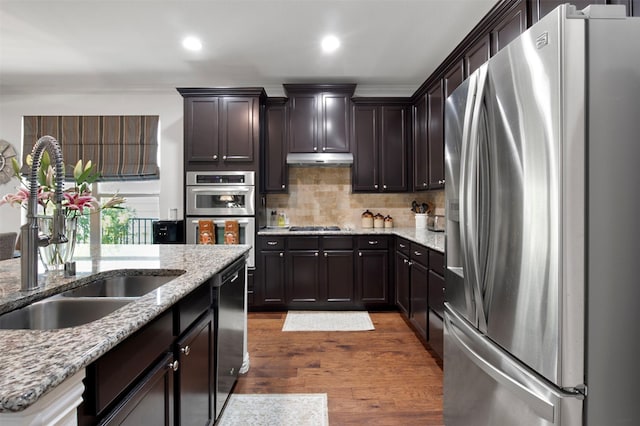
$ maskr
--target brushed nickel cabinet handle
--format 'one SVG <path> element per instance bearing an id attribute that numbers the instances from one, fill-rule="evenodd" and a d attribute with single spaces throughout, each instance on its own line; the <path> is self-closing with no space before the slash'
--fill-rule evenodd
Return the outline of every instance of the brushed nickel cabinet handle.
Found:
<path id="1" fill-rule="evenodd" d="M 174 372 L 178 371 L 179 367 L 179 363 L 177 360 L 173 362 L 168 364 L 168 368 L 172 369 Z"/>
<path id="2" fill-rule="evenodd" d="M 191 349 L 189 345 L 186 346 L 182 348 L 181 347 L 181 352 L 186 356 L 188 356 L 190 353 Z"/>

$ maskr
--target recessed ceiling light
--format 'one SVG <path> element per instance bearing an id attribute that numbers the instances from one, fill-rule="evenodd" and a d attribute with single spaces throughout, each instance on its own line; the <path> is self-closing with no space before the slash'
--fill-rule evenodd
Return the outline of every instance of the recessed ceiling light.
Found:
<path id="1" fill-rule="evenodd" d="M 183 38 L 182 44 L 185 49 L 193 51 L 198 51 L 202 49 L 202 43 L 199 38 L 191 36 L 190 36 Z"/>
<path id="2" fill-rule="evenodd" d="M 330 35 L 323 38 L 321 43 L 323 51 L 326 53 L 331 53 L 338 49 L 340 46 L 340 41 L 336 36 Z"/>

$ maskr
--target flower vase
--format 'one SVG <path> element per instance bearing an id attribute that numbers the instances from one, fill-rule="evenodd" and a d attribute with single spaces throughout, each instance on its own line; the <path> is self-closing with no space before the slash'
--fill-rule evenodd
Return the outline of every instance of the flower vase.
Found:
<path id="1" fill-rule="evenodd" d="M 63 233 L 69 241 L 65 243 L 52 243 L 47 246 L 39 247 L 39 252 L 40 258 L 47 271 L 62 271 L 66 262 L 70 262 L 72 260 L 76 244 L 77 222 L 77 216 L 65 218 L 65 229 Z M 38 222 L 39 232 L 49 236 L 53 234 L 53 216 L 43 216 L 38 218 Z"/>

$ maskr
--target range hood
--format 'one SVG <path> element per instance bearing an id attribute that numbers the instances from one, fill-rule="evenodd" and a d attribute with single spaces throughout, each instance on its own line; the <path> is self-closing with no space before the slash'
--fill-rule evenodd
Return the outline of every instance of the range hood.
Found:
<path id="1" fill-rule="evenodd" d="M 349 166 L 353 164 L 353 153 L 289 153 L 286 160 L 287 164 L 291 165 L 308 166 Z"/>

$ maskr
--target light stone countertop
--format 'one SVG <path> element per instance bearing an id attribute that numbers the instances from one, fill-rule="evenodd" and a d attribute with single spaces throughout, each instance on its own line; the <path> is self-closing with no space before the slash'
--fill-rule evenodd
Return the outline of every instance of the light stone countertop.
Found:
<path id="1" fill-rule="evenodd" d="M 250 245 L 133 245 L 129 246 L 95 246 L 80 248 L 76 262 L 77 275 L 73 278 L 55 277 L 39 275 L 41 289 L 26 293 L 20 291 L 20 259 L 0 260 L 0 313 L 12 310 L 48 296 L 79 286 L 99 276 L 109 276 L 122 269 L 133 276 L 161 270 L 184 270 L 185 273 L 103 318 L 81 326 L 54 330 L 0 330 L 0 412 L 12 412 L 24 410 L 46 393 L 98 358 L 207 280 L 242 256 L 248 253 Z"/>
<path id="2" fill-rule="evenodd" d="M 272 235 L 291 236 L 314 235 L 396 235 L 434 250 L 444 253 L 445 247 L 445 232 L 435 232 L 425 229 L 419 229 L 407 227 L 405 228 L 359 228 L 351 229 L 347 228 L 339 231 L 291 231 L 287 228 L 269 228 L 259 230 L 258 235 Z"/>

